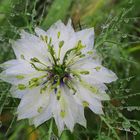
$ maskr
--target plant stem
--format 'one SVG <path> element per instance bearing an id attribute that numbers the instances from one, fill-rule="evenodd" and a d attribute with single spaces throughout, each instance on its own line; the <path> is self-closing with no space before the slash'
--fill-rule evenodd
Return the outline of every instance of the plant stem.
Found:
<path id="1" fill-rule="evenodd" d="M 48 140 L 51 140 L 52 129 L 53 125 L 53 119 L 52 117 L 50 124 L 48 134 Z"/>

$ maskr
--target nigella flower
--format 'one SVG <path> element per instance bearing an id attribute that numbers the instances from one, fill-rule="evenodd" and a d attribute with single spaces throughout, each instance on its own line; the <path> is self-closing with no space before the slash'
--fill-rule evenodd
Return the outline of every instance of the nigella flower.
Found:
<path id="1" fill-rule="evenodd" d="M 57 126 L 60 134 L 66 127 L 72 131 L 75 123 L 78 123 L 86 127 L 86 120 L 84 114 L 84 108 L 87 107 L 91 109 L 94 113 L 99 114 L 103 114 L 101 101 L 105 100 L 109 100 L 109 96 L 106 93 L 107 88 L 105 83 L 109 83 L 116 80 L 117 76 L 113 72 L 102 66 L 100 57 L 97 54 L 95 49 L 93 49 L 94 41 L 94 30 L 93 28 L 81 30 L 82 31 L 75 32 L 71 25 L 70 19 L 68 23 L 69 24 L 65 25 L 60 21 L 56 22 L 55 24 L 51 26 L 49 30 L 46 32 L 41 29 L 37 28 L 35 30 L 35 35 L 28 33 L 24 31 L 21 32 L 21 38 L 16 41 L 13 41 L 12 44 L 13 49 L 16 56 L 16 59 L 8 61 L 0 65 L 4 70 L 0 75 L 1 79 L 12 84 L 10 92 L 13 97 L 21 99 L 20 103 L 17 109 L 18 119 L 23 119 L 28 118 L 31 124 L 34 124 L 36 127 L 53 117 L 54 117 Z"/>

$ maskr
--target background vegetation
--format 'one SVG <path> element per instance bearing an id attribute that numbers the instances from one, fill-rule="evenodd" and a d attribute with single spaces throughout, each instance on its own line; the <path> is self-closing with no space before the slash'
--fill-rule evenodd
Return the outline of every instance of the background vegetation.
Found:
<path id="1" fill-rule="evenodd" d="M 40 126 L 36 130 L 33 126 L 29 126 L 28 121 L 26 120 L 17 121 L 15 112 L 20 100 L 12 98 L 9 92 L 10 85 L 0 80 L 0 139 L 3 140 L 56 140 L 58 139 L 63 140 L 140 140 L 140 9 L 140 0 L 0 0 L 0 63 L 4 62 L 15 57 L 10 45 L 9 40 L 18 38 L 20 30 L 24 29 L 31 33 L 34 33 L 34 27 L 39 26 L 47 30 L 50 26 L 52 24 L 59 19 L 66 23 L 69 18 L 72 18 L 73 24 L 76 31 L 93 26 L 95 29 L 96 36 L 95 41 L 95 46 L 102 56 L 104 65 L 114 71 L 119 77 L 118 81 L 108 85 L 109 88 L 108 93 L 111 97 L 111 101 L 103 103 L 105 107 L 104 108 L 105 116 L 97 116 L 88 109 L 85 109 L 85 115 L 87 119 L 88 126 L 86 129 L 79 125 L 76 125 L 73 133 L 71 133 L 66 129 L 60 137 L 58 137 L 57 130 L 54 122 L 52 128 L 49 121 Z"/>

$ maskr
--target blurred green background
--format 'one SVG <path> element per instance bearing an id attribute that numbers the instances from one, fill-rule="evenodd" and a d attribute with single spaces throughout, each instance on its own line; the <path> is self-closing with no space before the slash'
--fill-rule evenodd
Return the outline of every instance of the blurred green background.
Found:
<path id="1" fill-rule="evenodd" d="M 114 71 L 119 77 L 118 81 L 110 85 L 108 85 L 109 89 L 107 92 L 111 97 L 111 101 L 103 103 L 105 107 L 104 108 L 105 116 L 100 116 L 96 115 L 89 110 L 85 108 L 85 114 L 88 126 L 86 129 L 79 125 L 76 125 L 73 133 L 71 133 L 67 130 L 58 138 L 57 129 L 54 122 L 51 135 L 51 140 L 58 140 L 56 139 L 65 140 L 140 140 L 140 0 L 0 0 L 0 64 L 15 57 L 10 45 L 9 40 L 12 39 L 16 40 L 19 36 L 20 30 L 24 29 L 31 33 L 34 33 L 34 27 L 38 26 L 46 30 L 55 22 L 60 19 L 65 23 L 71 18 L 75 31 L 91 27 L 95 28 L 95 47 L 100 53 L 103 59 L 103 64 Z M 29 125 L 27 120 L 16 121 L 15 112 L 20 100 L 11 98 L 9 91 L 10 85 L 0 80 L 0 140 L 48 140 L 48 133 L 50 121 L 47 122 L 37 128 L 37 129 Z"/>

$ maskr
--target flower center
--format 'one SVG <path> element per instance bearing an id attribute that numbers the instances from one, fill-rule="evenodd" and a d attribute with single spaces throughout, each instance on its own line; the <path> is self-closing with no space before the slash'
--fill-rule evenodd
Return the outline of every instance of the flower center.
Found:
<path id="1" fill-rule="evenodd" d="M 64 84 L 65 80 L 69 78 L 70 77 L 68 72 L 67 72 L 65 67 L 62 65 L 54 65 L 50 71 L 49 74 L 50 72 L 50 77 L 48 78 L 53 79 L 53 84 L 54 84 L 58 83 L 56 84 L 60 85 Z"/>

